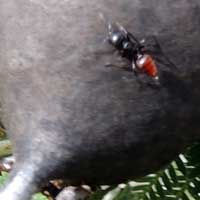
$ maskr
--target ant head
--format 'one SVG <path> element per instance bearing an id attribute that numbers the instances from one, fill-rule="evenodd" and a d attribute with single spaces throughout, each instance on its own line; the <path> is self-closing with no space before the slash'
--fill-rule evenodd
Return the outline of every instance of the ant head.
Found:
<path id="1" fill-rule="evenodd" d="M 116 46 L 120 45 L 120 44 L 123 40 L 124 38 L 122 34 L 118 31 L 116 31 L 112 32 L 110 35 L 109 33 L 110 37 L 109 35 L 109 40 L 112 45 Z"/>

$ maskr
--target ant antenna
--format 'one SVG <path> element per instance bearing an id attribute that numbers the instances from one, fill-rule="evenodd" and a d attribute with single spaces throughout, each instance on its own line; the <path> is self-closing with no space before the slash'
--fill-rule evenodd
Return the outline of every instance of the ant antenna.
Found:
<path id="1" fill-rule="evenodd" d="M 128 34 L 128 31 L 118 22 L 116 22 L 117 27 L 126 35 Z"/>
<path id="2" fill-rule="evenodd" d="M 108 29 L 109 30 L 109 34 L 111 34 L 113 30 L 113 28 L 112 24 L 105 16 L 101 11 L 99 14 L 99 16 L 100 20 L 104 22 L 104 23 Z"/>

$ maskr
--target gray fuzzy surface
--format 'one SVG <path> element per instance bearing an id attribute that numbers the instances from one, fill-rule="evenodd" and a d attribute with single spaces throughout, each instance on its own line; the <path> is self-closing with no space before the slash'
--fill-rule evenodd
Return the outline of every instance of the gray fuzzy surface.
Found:
<path id="1" fill-rule="evenodd" d="M 190 144 L 200 137 L 200 109 L 199 105 L 200 99 L 199 85 L 200 81 L 200 4 L 199 0 L 58 0 L 0 0 L 0 99 L 3 115 L 3 122 L 14 145 L 14 152 L 17 162 L 6 190 L 0 194 L 0 199 L 15 200 L 26 200 L 29 196 L 41 183 L 53 178 L 66 178 L 70 184 L 106 184 L 119 183 L 125 180 L 145 175 L 161 168 L 174 158 Z M 160 79 L 160 87 L 153 87 L 145 83 L 149 81 L 146 76 L 141 75 L 137 78 L 133 73 L 117 67 L 104 67 L 107 62 L 118 64 L 118 58 L 112 52 L 112 47 L 108 44 L 103 43 L 108 31 L 99 17 L 99 13 L 103 13 L 110 21 L 117 21 L 122 24 L 139 39 L 147 38 L 150 44 L 154 43 L 153 36 L 159 43 L 162 51 L 155 45 L 152 50 L 152 55 L 157 63 Z M 19 189 L 14 188 L 22 182 L 27 182 Z"/>

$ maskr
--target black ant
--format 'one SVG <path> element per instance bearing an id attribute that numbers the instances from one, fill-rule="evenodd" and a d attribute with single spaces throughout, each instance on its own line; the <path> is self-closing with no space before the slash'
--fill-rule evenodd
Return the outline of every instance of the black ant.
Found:
<path id="1" fill-rule="evenodd" d="M 108 31 L 109 31 L 107 40 L 121 55 L 121 56 L 125 58 L 131 62 L 132 69 L 136 74 L 138 71 L 144 73 L 151 77 L 155 80 L 159 80 L 158 71 L 157 67 L 153 59 L 150 55 L 146 53 L 145 49 L 144 40 L 140 41 L 131 33 L 118 23 L 116 23 L 113 25 L 110 23 L 108 23 Z M 103 15 L 101 15 L 101 18 L 105 21 L 106 21 Z"/>

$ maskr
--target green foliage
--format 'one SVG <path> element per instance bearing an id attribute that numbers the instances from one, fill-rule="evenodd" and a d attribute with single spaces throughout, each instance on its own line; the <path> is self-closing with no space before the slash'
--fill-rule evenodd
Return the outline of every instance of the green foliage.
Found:
<path id="1" fill-rule="evenodd" d="M 2 126 L 1 121 L 0 123 L 0 140 L 4 140 L 8 138 L 7 137 L 5 130 Z"/>
<path id="2" fill-rule="evenodd" d="M 181 155 L 174 161 L 165 169 L 156 173 L 157 174 L 152 174 L 138 180 L 129 182 L 125 185 L 123 187 L 119 186 L 116 188 L 109 191 L 108 193 L 106 192 L 98 198 L 91 197 L 91 200 L 103 199 L 104 200 L 165 200 L 196 200 L 200 199 L 200 155 L 199 157 L 200 151 L 200 144 L 196 144 L 187 150 L 186 155 Z M 103 191 L 96 191 L 99 193 L 103 194 Z M 98 196 L 94 192 L 94 197 Z"/>
<path id="3" fill-rule="evenodd" d="M 0 181 L 0 186 L 4 185 L 4 184 L 8 177 L 8 173 L 3 171 L 1 172 Z"/>
<path id="4" fill-rule="evenodd" d="M 10 141 L 6 139 L 7 140 L 0 140 L 0 158 L 3 157 L 8 156 L 12 154 L 11 142 Z"/>
<path id="5" fill-rule="evenodd" d="M 11 143 L 7 138 L 7 136 L 4 128 L 2 128 L 2 125 L 0 121 L 0 158 L 11 155 L 12 153 Z"/>
<path id="6" fill-rule="evenodd" d="M 34 195 L 32 199 L 33 200 L 48 200 L 48 198 L 41 193 L 38 193 Z"/>

